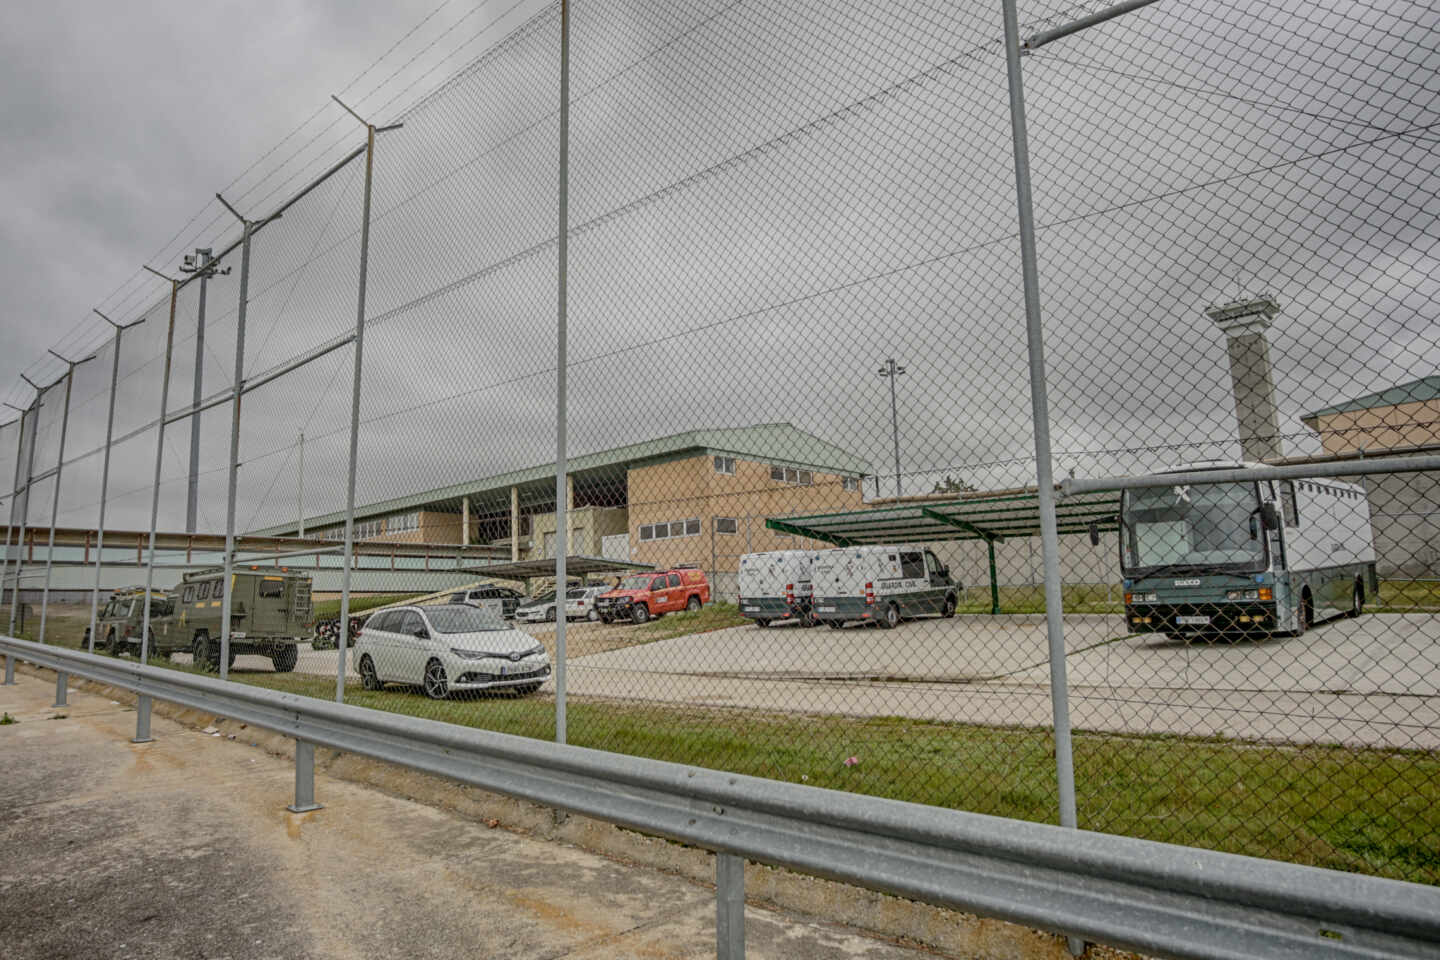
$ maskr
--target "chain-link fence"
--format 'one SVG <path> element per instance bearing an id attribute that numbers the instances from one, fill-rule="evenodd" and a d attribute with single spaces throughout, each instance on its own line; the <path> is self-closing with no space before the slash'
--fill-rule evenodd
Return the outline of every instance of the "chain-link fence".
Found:
<path id="1" fill-rule="evenodd" d="M 376 96 L 345 112 L 275 177 L 217 201 L 206 247 L 94 321 L 93 337 L 31 369 L 38 390 L 11 390 L 20 418 L 0 430 L 7 528 L 6 615 L 14 632 L 267 686 L 466 725 L 884 796 L 1409 879 L 1440 883 L 1440 398 L 1436 224 L 1440 211 L 1440 18 L 1424 3 L 1020 4 L 1008 47 L 1002 4 L 588 1 L 538 7 L 435 90 L 398 108 Z"/>

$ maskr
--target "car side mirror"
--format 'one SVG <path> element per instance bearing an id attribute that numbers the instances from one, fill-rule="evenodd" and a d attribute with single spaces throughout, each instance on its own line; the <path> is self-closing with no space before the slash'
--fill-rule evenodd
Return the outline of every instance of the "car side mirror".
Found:
<path id="1" fill-rule="evenodd" d="M 1262 505 L 1261 510 L 1261 517 L 1265 527 L 1268 530 L 1279 530 L 1281 526 L 1280 518 L 1274 504 L 1267 502 Z"/>
<path id="2" fill-rule="evenodd" d="M 1088 525 L 1088 529 L 1089 539 L 1092 546 L 1099 546 L 1100 542 L 1100 532 L 1098 523 L 1092 520 Z"/>
<path id="3" fill-rule="evenodd" d="M 428 631 L 423 627 L 414 631 L 414 637 L 418 639 L 429 639 Z"/>
<path id="4" fill-rule="evenodd" d="M 1256 514 L 1252 514 L 1248 519 L 1249 539 L 1254 540 L 1259 539 L 1261 524 Z"/>

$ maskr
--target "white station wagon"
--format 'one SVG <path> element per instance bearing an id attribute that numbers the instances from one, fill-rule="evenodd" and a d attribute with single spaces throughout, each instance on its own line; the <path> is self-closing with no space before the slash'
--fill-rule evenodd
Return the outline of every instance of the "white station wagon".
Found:
<path id="1" fill-rule="evenodd" d="M 354 646 L 354 656 L 365 690 L 378 690 L 389 682 L 421 686 L 427 696 L 440 700 L 452 692 L 509 689 L 520 695 L 534 694 L 551 675 L 550 659 L 544 647 L 529 635 L 506 624 L 496 613 L 464 603 L 391 608 L 374 614 L 367 621 Z"/>

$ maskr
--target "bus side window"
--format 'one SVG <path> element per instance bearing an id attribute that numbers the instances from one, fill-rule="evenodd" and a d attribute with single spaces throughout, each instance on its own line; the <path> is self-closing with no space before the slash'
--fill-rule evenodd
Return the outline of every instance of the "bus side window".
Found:
<path id="1" fill-rule="evenodd" d="M 1282 510 L 1286 526 L 1297 529 L 1299 525 L 1298 508 L 1294 482 L 1290 481 L 1283 481 L 1281 487 Z"/>

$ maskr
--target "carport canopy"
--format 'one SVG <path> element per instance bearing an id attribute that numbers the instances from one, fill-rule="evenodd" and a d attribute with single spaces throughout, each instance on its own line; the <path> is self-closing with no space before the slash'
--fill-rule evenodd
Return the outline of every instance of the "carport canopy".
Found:
<path id="1" fill-rule="evenodd" d="M 841 546 L 918 543 L 964 540 L 984 540 L 988 547 L 992 615 L 1000 612 L 994 544 L 1010 538 L 1035 536 L 1041 533 L 1038 492 L 1032 491 L 998 494 L 981 494 L 948 501 L 917 501 L 893 503 L 855 511 L 798 516 L 767 518 L 766 528 Z M 1103 533 L 1118 530 L 1119 493 L 1107 491 L 1060 497 L 1057 489 L 1056 514 L 1059 535 L 1087 534 L 1092 523 Z"/>
<path id="2" fill-rule="evenodd" d="M 467 567 L 465 571 L 486 577 L 518 581 L 555 576 L 555 559 L 551 557 Z M 632 572 L 654 570 L 653 565 L 585 555 L 569 555 L 566 559 L 567 577 L 572 575 L 584 578 L 590 575 L 620 575 Z"/>

